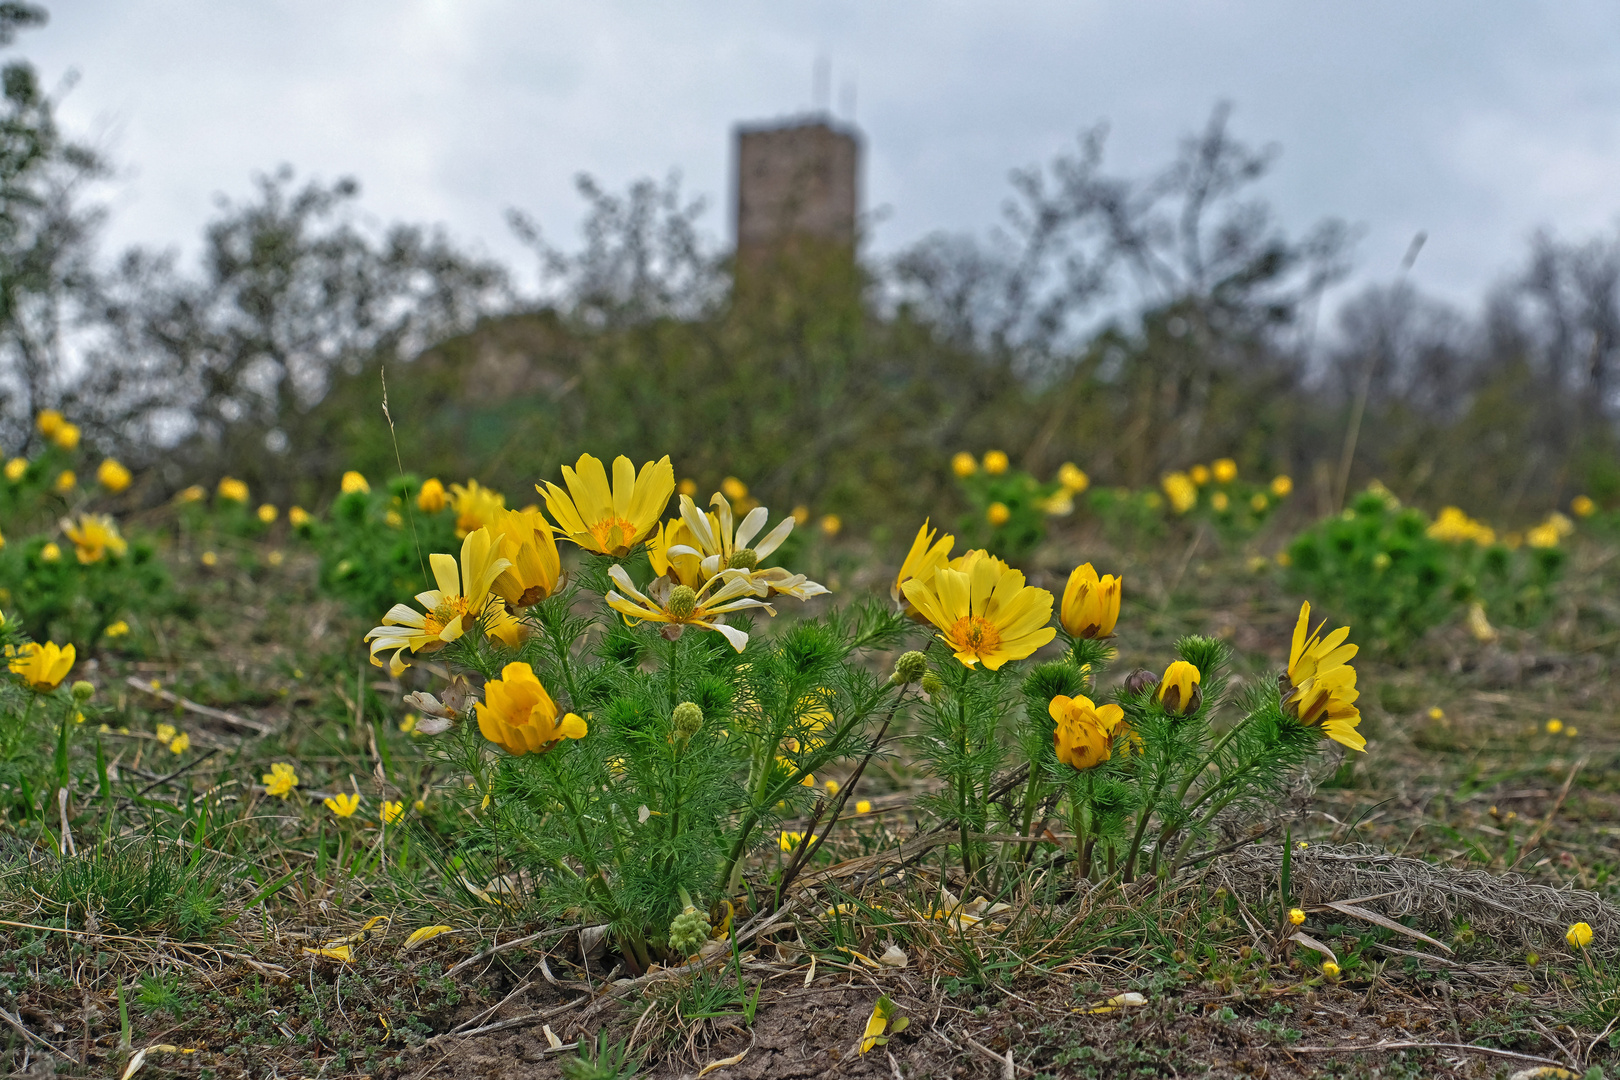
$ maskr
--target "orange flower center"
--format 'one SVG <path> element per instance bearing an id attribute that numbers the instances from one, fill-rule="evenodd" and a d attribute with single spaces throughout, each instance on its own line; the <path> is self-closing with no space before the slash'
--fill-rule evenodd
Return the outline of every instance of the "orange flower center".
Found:
<path id="1" fill-rule="evenodd" d="M 947 636 L 957 651 L 971 653 L 981 656 L 992 653 L 1000 647 L 1002 639 L 999 630 L 988 620 L 980 616 L 963 616 L 954 623 L 948 632 Z"/>
<path id="2" fill-rule="evenodd" d="M 637 531 L 634 523 L 622 518 L 607 518 L 590 524 L 590 533 L 602 549 L 611 550 L 629 547 Z"/>
<path id="3" fill-rule="evenodd" d="M 424 632 L 436 637 L 456 620 L 465 618 L 470 614 L 465 596 L 445 597 L 431 612 L 424 616 Z M 466 629 L 465 622 L 462 629 Z"/>

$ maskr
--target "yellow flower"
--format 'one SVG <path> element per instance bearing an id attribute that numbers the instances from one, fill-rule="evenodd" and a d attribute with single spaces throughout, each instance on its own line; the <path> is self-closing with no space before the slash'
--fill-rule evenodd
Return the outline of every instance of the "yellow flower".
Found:
<path id="1" fill-rule="evenodd" d="M 285 557 L 283 552 L 277 548 L 267 552 L 266 559 L 267 564 L 272 567 L 278 567 L 283 564 Z"/>
<path id="2" fill-rule="evenodd" d="M 794 850 L 797 846 L 804 838 L 804 833 L 798 832 L 784 831 L 779 836 L 779 846 L 781 851 L 788 852 Z"/>
<path id="3" fill-rule="evenodd" d="M 1444 710 L 1437 706 L 1433 706 L 1428 711 L 1428 716 L 1430 720 L 1437 721 L 1443 720 L 1445 716 Z"/>
<path id="4" fill-rule="evenodd" d="M 54 483 L 54 490 L 59 494 L 66 494 L 74 489 L 77 483 L 76 474 L 71 470 L 63 470 L 58 475 Z"/>
<path id="5" fill-rule="evenodd" d="M 277 519 L 279 512 L 277 507 L 269 503 L 260 505 L 257 511 L 257 516 L 260 522 L 267 525 L 272 523 Z"/>
<path id="6" fill-rule="evenodd" d="M 1059 469 L 1057 475 L 1058 482 L 1072 495 L 1080 494 L 1089 488 L 1090 481 L 1088 475 L 1072 462 L 1065 462 Z"/>
<path id="7" fill-rule="evenodd" d="M 114 494 L 120 493 L 128 488 L 132 479 L 132 474 L 124 465 L 111 458 L 106 458 L 99 466 L 97 472 L 97 481 L 110 492 Z"/>
<path id="8" fill-rule="evenodd" d="M 687 524 L 682 518 L 677 517 L 660 524 L 646 543 L 648 558 L 654 573 L 662 578 L 666 578 L 673 584 L 683 584 L 695 589 L 699 588 L 708 580 L 701 567 L 702 556 Z M 709 516 L 711 526 L 717 528 L 718 522 L 714 515 Z"/>
<path id="9" fill-rule="evenodd" d="M 1593 932 L 1590 925 L 1583 921 L 1571 925 L 1566 932 L 1565 938 L 1572 948 L 1585 949 L 1593 939 Z"/>
<path id="10" fill-rule="evenodd" d="M 1051 494 L 1037 501 L 1037 507 L 1050 516 L 1066 516 L 1074 510 L 1073 494 L 1066 489 L 1061 488 Z"/>
<path id="11" fill-rule="evenodd" d="M 66 421 L 60 411 L 53 409 L 46 409 L 37 414 L 36 425 L 39 432 L 48 439 L 53 438 Z"/>
<path id="12" fill-rule="evenodd" d="M 226 476 L 219 481 L 216 490 L 217 496 L 228 501 L 246 504 L 249 498 L 249 490 L 247 484 L 239 480 Z"/>
<path id="13" fill-rule="evenodd" d="M 402 801 L 392 801 L 384 800 L 381 805 L 381 819 L 384 824 L 392 824 L 404 815 L 404 805 Z"/>
<path id="14" fill-rule="evenodd" d="M 783 519 L 769 532 L 755 540 L 768 521 L 768 509 L 756 505 L 738 522 L 734 522 L 732 507 L 722 492 L 711 497 L 712 513 L 701 513 L 689 496 L 680 496 L 680 521 L 685 529 L 663 528 L 649 547 L 662 546 L 656 569 L 662 561 L 674 565 L 680 582 L 696 589 L 727 569 L 746 572 L 756 594 L 765 598 L 783 593 L 804 601 L 827 592 L 821 585 L 779 567 L 761 567 L 761 563 L 775 552 L 797 524 L 791 516 Z M 696 577 L 692 577 L 692 556 L 698 557 Z"/>
<path id="15" fill-rule="evenodd" d="M 1560 719 L 1554 718 L 1548 720 L 1546 724 L 1546 731 L 1550 734 L 1557 734 L 1563 730 L 1563 724 Z"/>
<path id="16" fill-rule="evenodd" d="M 1211 506 L 1218 513 L 1224 513 L 1228 509 L 1230 501 L 1226 492 L 1222 491 L 1216 491 L 1211 498 Z"/>
<path id="17" fill-rule="evenodd" d="M 1193 483 L 1201 487 L 1209 483 L 1211 476 L 1209 468 L 1201 464 L 1192 466 L 1188 473 L 1189 477 Z"/>
<path id="18" fill-rule="evenodd" d="M 341 818 L 348 818 L 355 814 L 359 807 L 361 798 L 357 791 L 350 794 L 337 794 L 324 799 L 325 806 Z"/>
<path id="19" fill-rule="evenodd" d="M 1306 921 L 1306 914 L 1301 908 L 1292 908 L 1289 912 L 1289 920 L 1291 924 L 1296 926 L 1301 925 Z"/>
<path id="20" fill-rule="evenodd" d="M 405 650 L 424 653 L 435 651 L 475 628 L 481 616 L 487 619 L 486 631 L 513 646 L 522 642 L 522 626 L 498 604 L 491 604 L 491 585 L 511 564 L 499 557 L 488 529 L 479 529 L 464 538 L 459 564 L 455 557 L 440 553 L 431 554 L 428 560 L 438 588 L 418 594 L 415 599 L 426 611 L 426 615 L 403 604 L 397 604 L 383 617 L 383 624 L 367 632 L 372 663 L 383 667 L 379 654 L 393 649 L 388 670 L 397 677 L 409 664 L 402 658 Z"/>
<path id="21" fill-rule="evenodd" d="M 348 470 L 342 476 L 340 482 L 341 493 L 346 494 L 357 493 L 370 493 L 369 483 L 360 471 Z"/>
<path id="22" fill-rule="evenodd" d="M 417 497 L 416 503 L 419 509 L 426 513 L 435 514 L 443 510 L 448 502 L 445 488 L 442 482 L 437 478 L 430 478 L 423 483 Z"/>
<path id="23" fill-rule="evenodd" d="M 1057 631 L 1049 625 L 1053 599 L 1049 591 L 1025 585 L 1025 575 L 983 552 L 972 552 L 959 570 L 950 566 L 938 568 L 930 581 L 908 580 L 902 588 L 908 600 L 937 629 L 958 660 L 970 667 L 982 661 L 989 670 L 996 670 L 1009 660 L 1023 659 L 1052 640 Z"/>
<path id="24" fill-rule="evenodd" d="M 558 708 L 527 663 L 515 662 L 503 667 L 500 679 L 489 681 L 485 686 L 485 702 L 475 702 L 480 730 L 486 739 L 512 754 L 544 753 L 563 740 L 584 738 L 588 731 L 586 721 L 571 712 L 558 719 Z"/>
<path id="25" fill-rule="evenodd" d="M 450 490 L 450 503 L 457 516 L 456 531 L 458 537 L 463 537 L 478 529 L 487 527 L 492 521 L 495 511 L 505 507 L 504 496 L 487 488 L 481 487 L 476 480 L 469 480 L 466 485 L 452 484 Z"/>
<path id="26" fill-rule="evenodd" d="M 218 557 L 217 553 L 211 550 L 205 550 L 200 557 L 200 560 L 203 565 L 209 567 L 215 567 L 218 563 Z"/>
<path id="27" fill-rule="evenodd" d="M 1355 702 L 1360 694 L 1355 688 L 1356 672 L 1348 663 L 1359 651 L 1356 645 L 1346 643 L 1350 628 L 1342 627 L 1320 639 L 1321 625 L 1314 632 L 1309 629 L 1309 602 L 1302 605 L 1293 637 L 1287 670 L 1282 679 L 1283 707 L 1307 726 L 1320 726 L 1327 736 L 1354 750 L 1365 751 L 1365 739 L 1357 730 L 1360 718 Z"/>
<path id="28" fill-rule="evenodd" d="M 81 434 L 79 427 L 69 423 L 64 423 L 49 437 L 56 446 L 66 451 L 72 451 L 79 445 Z"/>
<path id="29" fill-rule="evenodd" d="M 614 460 L 612 486 L 601 460 L 583 453 L 573 468 L 564 465 L 561 471 L 568 490 L 550 482 L 535 488 L 545 496 L 547 508 L 565 536 L 584 549 L 620 558 L 653 533 L 674 489 L 673 469 L 667 455 L 656 462 L 645 462 L 638 473 L 630 459 L 621 455 Z"/>
<path id="30" fill-rule="evenodd" d="M 21 457 L 16 457 L 7 461 L 4 470 L 5 477 L 10 482 L 15 483 L 22 479 L 27 469 L 28 463 L 26 459 Z"/>
<path id="31" fill-rule="evenodd" d="M 986 473 L 992 475 L 1000 475 L 1005 473 L 1009 466 L 1009 459 L 1007 454 L 1000 450 L 990 450 L 984 455 L 983 466 Z"/>
<path id="32" fill-rule="evenodd" d="M 842 525 L 841 517 L 835 514 L 826 514 L 820 519 L 819 526 L 822 533 L 828 537 L 835 537 L 841 531 Z"/>
<path id="33" fill-rule="evenodd" d="M 1056 724 L 1054 735 L 1054 748 L 1057 760 L 1079 770 L 1091 768 L 1110 758 L 1114 730 L 1123 718 L 1123 709 L 1114 703 L 1097 707 L 1092 700 L 1083 696 L 1071 697 L 1059 694 L 1049 702 L 1049 714 Z"/>
<path id="34" fill-rule="evenodd" d="M 1426 536 L 1449 543 L 1460 543 L 1471 541 L 1482 546 L 1487 546 L 1495 542 L 1495 530 L 1471 518 L 1459 508 L 1451 505 L 1443 508 L 1435 520 L 1426 531 Z M 1554 535 L 1553 544 L 1558 541 Z"/>
<path id="35" fill-rule="evenodd" d="M 1529 529 L 1525 535 L 1525 540 L 1531 548 L 1556 548 L 1561 538 L 1556 528 L 1545 523 Z"/>
<path id="36" fill-rule="evenodd" d="M 1575 497 L 1571 502 L 1571 511 L 1578 517 L 1586 518 L 1594 514 L 1597 508 L 1593 499 L 1583 494 Z"/>
<path id="37" fill-rule="evenodd" d="M 990 504 L 986 512 L 986 517 L 991 526 L 998 527 L 1005 524 L 1011 518 L 1011 512 L 1004 502 L 997 501 Z"/>
<path id="38" fill-rule="evenodd" d="M 1194 482 L 1186 473 L 1177 471 L 1166 475 L 1161 482 L 1161 486 L 1175 513 L 1184 515 L 1195 506 L 1197 501 L 1197 488 Z"/>
<path id="39" fill-rule="evenodd" d="M 42 645 L 36 642 L 31 642 L 20 647 L 9 661 L 9 668 L 12 673 L 20 676 L 23 682 L 36 691 L 45 692 L 55 689 L 71 670 L 75 661 L 75 647 L 71 644 L 61 648 L 50 641 Z"/>
<path id="40" fill-rule="evenodd" d="M 803 525 L 809 521 L 810 517 L 810 511 L 807 505 L 799 504 L 793 508 L 791 515 L 797 525 Z"/>
<path id="41" fill-rule="evenodd" d="M 947 564 L 954 541 L 954 536 L 948 535 L 935 539 L 937 533 L 929 528 L 930 521 L 926 518 L 919 530 L 896 578 L 891 587 L 891 597 L 896 604 L 904 608 L 907 615 L 920 620 L 923 616 L 904 598 L 903 587 L 907 581 L 914 580 L 929 582 L 940 567 Z"/>
<path id="42" fill-rule="evenodd" d="M 82 565 L 100 561 L 108 551 L 121 558 L 127 551 L 127 543 L 121 536 L 111 516 L 82 513 L 77 520 L 65 519 L 59 523 L 65 535 L 75 546 L 77 559 Z"/>
<path id="43" fill-rule="evenodd" d="M 295 505 L 289 508 L 288 515 L 289 524 L 295 528 L 299 528 L 309 524 L 313 519 L 311 514 L 299 506 Z"/>
<path id="44" fill-rule="evenodd" d="M 301 781 L 291 764 L 278 762 L 272 764 L 270 773 L 264 774 L 261 778 L 268 795 L 285 799 Z"/>
<path id="45" fill-rule="evenodd" d="M 691 496 L 696 494 L 698 489 L 696 481 L 690 478 L 682 478 L 677 486 L 677 494 L 681 494 Z"/>
<path id="46" fill-rule="evenodd" d="M 425 800 L 421 799 L 418 799 L 413 802 L 413 808 L 417 813 L 421 813 L 425 812 L 426 806 Z"/>
<path id="47" fill-rule="evenodd" d="M 836 795 L 840 789 L 840 786 L 836 780 L 827 780 L 823 785 L 828 795 Z"/>
<path id="48" fill-rule="evenodd" d="M 61 554 L 61 549 L 55 542 L 47 542 L 40 550 L 40 557 L 43 562 L 54 563 L 60 560 Z"/>
<path id="49" fill-rule="evenodd" d="M 882 995 L 876 1002 L 863 1033 L 859 1049 L 860 1053 L 864 1054 L 875 1047 L 885 1045 L 893 1035 L 897 1035 L 909 1025 L 909 1019 L 898 1014 L 898 1006 L 886 995 Z M 887 1029 L 891 1034 L 884 1034 Z"/>
<path id="50" fill-rule="evenodd" d="M 1201 675 L 1196 666 L 1184 660 L 1176 660 L 1169 665 L 1160 681 L 1155 697 L 1168 713 L 1189 715 L 1197 710 L 1202 702 Z"/>
<path id="51" fill-rule="evenodd" d="M 858 800 L 855 805 L 855 810 L 857 814 L 866 814 L 871 812 L 872 806 L 870 800 Z"/>
<path id="52" fill-rule="evenodd" d="M 978 462 L 970 452 L 960 451 L 954 455 L 951 461 L 951 467 L 954 474 L 959 478 L 965 478 L 973 475 L 979 470 Z"/>
<path id="53" fill-rule="evenodd" d="M 130 628 L 127 622 L 123 620 L 117 620 L 106 627 L 104 631 L 105 635 L 110 638 L 116 638 L 124 636 L 130 632 Z"/>
<path id="54" fill-rule="evenodd" d="M 1238 468 L 1234 460 L 1229 458 L 1224 458 L 1213 462 L 1212 471 L 1215 481 L 1222 484 L 1229 483 L 1236 479 L 1238 474 Z"/>
<path id="55" fill-rule="evenodd" d="M 720 487 L 722 492 L 727 499 L 734 503 L 740 502 L 748 497 L 748 488 L 741 480 L 734 476 L 728 476 L 722 480 Z"/>
<path id="56" fill-rule="evenodd" d="M 178 755 L 183 753 L 190 748 L 190 741 L 189 734 L 182 732 L 168 742 L 168 749 L 174 754 Z"/>
<path id="57" fill-rule="evenodd" d="M 1321 969 L 1324 975 L 1330 979 L 1336 979 L 1340 974 L 1340 968 L 1338 964 L 1331 960 L 1323 962 Z"/>
<path id="58" fill-rule="evenodd" d="M 1066 632 L 1073 638 L 1105 638 L 1112 635 L 1119 615 L 1122 596 L 1122 577 L 1107 575 L 1100 578 L 1089 562 L 1078 567 L 1071 573 L 1064 591 L 1060 612 L 1060 622 Z"/>
<path id="59" fill-rule="evenodd" d="M 1250 506 L 1253 511 L 1257 513 L 1262 512 L 1267 509 L 1269 502 L 1267 496 L 1263 493 L 1257 492 L 1250 497 Z"/>
<path id="60" fill-rule="evenodd" d="M 554 593 L 561 579 L 560 558 L 551 526 L 537 509 L 515 511 L 502 508 L 494 511 L 490 528 L 498 543 L 498 554 L 511 565 L 494 580 L 492 588 L 512 608 L 527 608 Z"/>
<path id="61" fill-rule="evenodd" d="M 1288 497 L 1293 489 L 1293 482 L 1290 476 L 1283 474 L 1274 477 L 1270 484 L 1270 491 L 1273 496 L 1280 499 Z"/>
<path id="62" fill-rule="evenodd" d="M 172 740 L 178 733 L 178 729 L 172 725 L 167 723 L 159 723 L 154 730 L 154 735 L 158 741 L 166 743 Z"/>
<path id="63" fill-rule="evenodd" d="M 668 624 L 667 635 L 677 635 L 681 627 L 691 625 L 721 633 L 737 652 L 742 652 L 748 641 L 747 633 L 718 621 L 726 613 L 757 607 L 775 614 L 765 601 L 755 598 L 755 586 L 748 573 L 741 570 L 723 570 L 698 589 L 686 585 L 672 584 L 668 578 L 657 578 L 646 594 L 637 589 L 621 565 L 615 563 L 608 572 L 617 589 L 606 594 L 607 604 L 630 621 L 649 621 Z"/>
<path id="64" fill-rule="evenodd" d="M 185 504 L 199 502 L 205 498 L 207 492 L 199 485 L 191 485 L 176 494 L 175 499 L 176 503 Z"/>

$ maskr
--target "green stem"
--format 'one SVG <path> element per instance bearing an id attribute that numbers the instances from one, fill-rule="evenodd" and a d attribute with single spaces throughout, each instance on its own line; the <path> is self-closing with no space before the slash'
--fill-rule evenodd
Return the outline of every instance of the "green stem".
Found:
<path id="1" fill-rule="evenodd" d="M 965 896 L 974 879 L 975 874 L 969 838 L 970 833 L 968 813 L 969 791 L 971 784 L 970 770 L 965 763 L 968 751 L 967 712 L 965 694 L 959 691 L 957 695 L 958 711 L 958 749 L 964 763 L 958 771 L 957 781 L 959 810 L 958 820 L 963 866 L 967 881 L 964 891 Z"/>
<path id="2" fill-rule="evenodd" d="M 1156 783 L 1152 794 L 1140 811 L 1140 815 L 1123 870 L 1123 881 L 1130 882 L 1133 878 L 1134 870 L 1144 836 L 1158 799 L 1168 781 L 1169 775 L 1168 762 L 1161 762 Z"/>

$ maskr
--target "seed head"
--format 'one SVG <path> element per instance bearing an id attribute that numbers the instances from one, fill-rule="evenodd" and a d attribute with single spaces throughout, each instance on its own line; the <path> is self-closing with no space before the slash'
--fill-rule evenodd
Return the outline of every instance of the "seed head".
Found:
<path id="1" fill-rule="evenodd" d="M 669 943 L 671 948 L 682 957 L 690 956 L 698 951 L 709 938 L 711 927 L 707 913 L 689 905 L 672 920 L 669 929 Z"/>
<path id="2" fill-rule="evenodd" d="M 78 680 L 71 685 L 71 693 L 75 702 L 82 704 L 90 699 L 95 694 L 95 688 L 93 684 L 85 680 Z"/>
<path id="3" fill-rule="evenodd" d="M 697 704 L 688 701 L 677 705 L 673 711 L 672 718 L 674 733 L 678 739 L 689 740 L 701 729 L 704 721 L 703 712 Z"/>
<path id="4" fill-rule="evenodd" d="M 727 567 L 731 569 L 753 570 L 758 566 L 759 558 L 754 549 L 748 548 L 735 550 L 728 560 Z"/>
<path id="5" fill-rule="evenodd" d="M 679 585 L 671 590 L 667 600 L 666 607 L 669 613 L 679 619 L 689 619 L 696 610 L 697 602 L 697 594 L 691 587 L 684 585 Z"/>
<path id="6" fill-rule="evenodd" d="M 916 683 L 922 680 L 927 672 L 927 663 L 925 655 L 919 651 L 914 650 L 903 653 L 897 660 L 890 681 L 892 685 Z"/>
<path id="7" fill-rule="evenodd" d="M 936 673 L 929 671 L 923 674 L 920 680 L 921 689 L 931 699 L 943 693 L 945 689 L 943 681 Z"/>

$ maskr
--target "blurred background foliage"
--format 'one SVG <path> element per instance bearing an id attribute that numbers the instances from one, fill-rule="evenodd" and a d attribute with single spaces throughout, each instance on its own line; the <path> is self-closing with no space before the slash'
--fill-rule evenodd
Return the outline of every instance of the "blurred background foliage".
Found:
<path id="1" fill-rule="evenodd" d="M 806 242 L 743 269 L 705 235 L 703 202 L 683 195 L 676 177 L 611 193 L 583 177 L 584 243 L 565 250 L 517 211 L 510 220 L 540 262 L 542 291 L 525 294 L 511 273 L 428 226 L 367 226 L 357 182 L 299 179 L 287 168 L 260 177 L 246 201 L 221 201 L 194 269 L 172 252 L 101 253 L 90 187 L 109 167 L 94 151 L 61 136 L 32 66 L 18 59 L 4 67 L 0 130 L 0 441 L 10 455 L 38 447 L 31 419 L 43 407 L 64 408 L 80 423 L 88 451 L 119 456 L 138 470 L 130 501 L 152 505 L 189 483 L 236 475 L 269 500 L 324 505 L 344 470 L 480 478 L 517 498 L 581 451 L 646 460 L 668 453 L 704 492 L 734 473 L 764 502 L 836 514 L 857 527 L 961 507 L 948 464 L 957 450 L 1005 449 L 1016 466 L 1044 479 L 1072 460 L 1104 487 L 1148 488 L 1191 461 L 1233 457 L 1245 476 L 1297 476 L 1296 513 L 1331 514 L 1374 477 L 1408 501 L 1526 522 L 1584 492 L 1607 508 L 1620 502 L 1613 373 L 1620 341 L 1620 233 L 1573 244 L 1543 234 L 1474 314 L 1424 295 L 1401 273 L 1335 305 L 1335 326 L 1319 326 L 1324 293 L 1347 274 L 1356 230 L 1333 220 L 1291 237 L 1258 193 L 1277 152 L 1236 139 L 1222 107 L 1158 171 L 1134 178 L 1109 170 L 1101 128 L 1044 167 L 1014 171 L 1004 227 L 985 238 L 937 235 L 889 258 L 860 260 Z M 36 7 L 1 3 L 0 44 L 44 18 Z"/>

